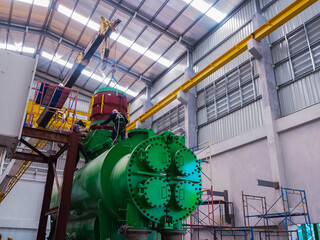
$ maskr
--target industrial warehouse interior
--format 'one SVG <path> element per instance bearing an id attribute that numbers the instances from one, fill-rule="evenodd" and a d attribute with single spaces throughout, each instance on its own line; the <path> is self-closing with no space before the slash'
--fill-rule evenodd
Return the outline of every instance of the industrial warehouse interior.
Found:
<path id="1" fill-rule="evenodd" d="M 249 240 L 320 240 L 320 2 L 316 0 L 0 0 L 0 240 Z"/>

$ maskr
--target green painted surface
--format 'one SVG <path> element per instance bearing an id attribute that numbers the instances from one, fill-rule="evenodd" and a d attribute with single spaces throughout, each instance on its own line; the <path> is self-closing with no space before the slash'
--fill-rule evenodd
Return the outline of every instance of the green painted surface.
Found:
<path id="1" fill-rule="evenodd" d="M 107 150 L 111 145 L 103 145 L 105 134 L 97 130 L 92 139 L 92 145 L 88 145 L 88 149 L 95 149 L 95 144 L 99 144 L 105 148 L 97 147 L 99 153 L 104 148 L 104 152 L 75 172 L 70 207 L 72 214 L 69 218 L 67 229 L 69 239 L 104 239 L 119 240 L 124 239 L 124 234 L 118 234 L 118 230 L 122 225 L 127 225 L 131 228 L 159 231 L 164 229 L 177 230 L 182 230 L 182 221 L 190 215 L 199 203 L 201 198 L 201 174 L 200 162 L 191 151 L 184 146 L 184 139 L 175 136 L 171 133 L 167 132 L 156 136 L 152 129 L 134 129 L 128 133 L 128 138 Z M 58 194 L 54 194 L 51 204 L 54 208 Z M 154 239 L 157 234 L 155 233 L 150 235 L 149 239 Z"/>
<path id="2" fill-rule="evenodd" d="M 110 91 L 117 92 L 124 95 L 125 97 L 126 95 L 126 93 L 120 90 L 118 90 L 114 88 L 100 88 L 98 89 L 93 93 L 96 94 L 100 92 L 106 91 Z"/>
<path id="3" fill-rule="evenodd" d="M 111 148 L 113 145 L 111 137 L 111 132 L 108 130 L 92 130 L 85 139 L 81 141 L 81 145 L 82 144 L 90 159 L 92 160 L 98 156 L 102 153 Z"/>
<path id="4" fill-rule="evenodd" d="M 315 239 L 316 240 L 320 240 L 320 229 L 319 224 L 313 224 Z"/>

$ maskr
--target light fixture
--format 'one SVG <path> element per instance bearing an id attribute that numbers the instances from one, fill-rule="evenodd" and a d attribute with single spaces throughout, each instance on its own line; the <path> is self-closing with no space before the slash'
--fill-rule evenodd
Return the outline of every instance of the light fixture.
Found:
<path id="1" fill-rule="evenodd" d="M 219 22 L 225 18 L 226 16 L 227 15 L 214 8 L 215 7 L 211 7 L 211 5 L 202 0 L 182 0 L 188 4 L 191 2 L 191 4 L 190 5 L 199 11 L 203 13 L 207 13 L 205 14 L 212 19 L 217 22 Z"/>
<path id="2" fill-rule="evenodd" d="M 50 0 L 17 0 L 18 2 L 22 2 L 30 4 L 33 4 L 39 6 L 48 8 L 49 4 L 50 4 Z"/>

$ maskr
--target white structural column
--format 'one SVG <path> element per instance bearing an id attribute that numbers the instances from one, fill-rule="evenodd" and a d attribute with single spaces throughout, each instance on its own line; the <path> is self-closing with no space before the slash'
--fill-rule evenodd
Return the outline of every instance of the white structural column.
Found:
<path id="1" fill-rule="evenodd" d="M 257 59 L 257 66 L 261 85 L 262 99 L 264 118 L 264 123 L 266 131 L 267 137 L 268 149 L 271 168 L 273 178 L 272 181 L 279 182 L 280 186 L 285 187 L 287 186 L 285 167 L 282 154 L 282 150 L 279 135 L 277 132 L 275 119 L 280 118 L 280 110 L 278 96 L 276 88 L 276 84 L 274 71 L 272 65 L 272 57 L 270 48 L 268 43 L 268 39 L 266 38 L 259 42 L 252 40 L 248 43 L 248 49 L 251 54 Z M 265 19 L 260 13 L 256 13 L 253 18 L 253 26 L 255 30 L 260 26 L 265 23 Z"/>
<path id="2" fill-rule="evenodd" d="M 151 88 L 147 86 L 145 96 L 146 99 L 144 103 L 143 104 L 142 109 L 143 107 L 143 112 L 145 112 L 153 106 L 153 105 L 151 101 Z M 143 122 L 138 121 L 136 124 L 136 127 L 139 128 L 151 128 L 153 119 L 153 117 L 151 117 L 149 118 Z"/>
<path id="3" fill-rule="evenodd" d="M 179 91 L 177 95 L 177 99 L 184 105 L 185 123 L 185 132 L 186 146 L 189 148 L 197 145 L 197 134 L 196 129 L 197 125 L 196 116 L 197 109 L 196 100 L 196 95 L 195 88 L 193 88 L 188 91 L 189 92 Z M 185 71 L 184 74 L 185 82 L 196 74 L 192 68 L 192 56 L 191 52 L 188 51 L 188 66 Z"/>

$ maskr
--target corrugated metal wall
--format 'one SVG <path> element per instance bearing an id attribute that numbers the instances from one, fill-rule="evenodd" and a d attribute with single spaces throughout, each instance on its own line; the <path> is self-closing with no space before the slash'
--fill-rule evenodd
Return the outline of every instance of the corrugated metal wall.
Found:
<path id="1" fill-rule="evenodd" d="M 178 135 L 183 135 L 184 133 L 184 107 L 181 103 L 179 105 L 171 109 L 166 113 L 154 121 L 153 120 L 152 127 L 153 129 L 157 134 L 166 131 L 171 131 Z"/>
<path id="2" fill-rule="evenodd" d="M 269 39 L 271 43 L 272 43 L 281 38 L 286 34 L 292 31 L 308 20 L 318 15 L 320 11 L 320 2 L 318 1 L 310 7 L 282 26 L 280 27 L 274 32 L 269 35 Z M 263 15 L 268 19 L 272 18 L 274 16 L 293 2 L 295 1 L 293 0 L 279 0 L 275 1 L 265 0 L 259 0 L 266 3 L 270 2 L 270 4 L 264 9 L 263 10 Z M 261 5 L 264 6 L 266 5 Z"/>
<path id="3" fill-rule="evenodd" d="M 301 24 L 302 19 L 306 18 L 305 14 L 300 18 L 295 18 L 295 21 L 292 22 L 290 26 L 297 25 L 293 31 L 287 32 L 281 36 L 277 36 L 277 40 L 273 42 L 271 48 L 278 90 L 281 111 L 282 117 L 300 110 L 304 108 L 320 102 L 320 78 L 319 74 L 320 64 L 320 15 L 318 11 L 318 15 L 312 18 Z M 319 7 L 320 5 L 316 2 L 315 8 Z"/>
<path id="4" fill-rule="evenodd" d="M 212 122 L 208 124 L 203 127 L 199 128 L 198 135 L 198 142 L 201 143 L 208 140 L 212 143 L 216 143 L 238 135 L 257 127 L 263 125 L 262 103 L 261 99 L 254 102 L 224 117 Z"/>
<path id="5" fill-rule="evenodd" d="M 256 71 L 256 62 L 247 51 L 230 62 L 225 66 L 197 85 L 197 106 L 198 142 L 200 143 L 210 139 L 213 144 L 219 142 L 237 135 L 263 124 L 263 117 L 261 107 L 261 98 L 259 77 Z M 194 54 L 195 70 L 199 71 L 251 33 L 253 29 L 251 20 L 255 12 L 255 1 L 248 1 L 247 4 L 236 13 L 204 42 L 197 47 Z"/>

